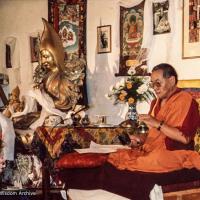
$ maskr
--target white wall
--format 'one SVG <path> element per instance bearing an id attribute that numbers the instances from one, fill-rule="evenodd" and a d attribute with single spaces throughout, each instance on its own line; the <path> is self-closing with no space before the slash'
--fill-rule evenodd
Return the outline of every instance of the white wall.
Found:
<path id="1" fill-rule="evenodd" d="M 88 66 L 87 75 L 87 82 L 89 103 L 91 107 L 88 112 L 90 116 L 101 114 L 109 115 L 108 122 L 117 124 L 123 120 L 118 114 L 125 108 L 125 105 L 121 105 L 113 106 L 111 101 L 110 101 L 105 98 L 105 94 L 109 92 L 109 87 L 122 78 L 123 77 L 115 77 L 114 74 L 118 72 L 119 60 L 119 7 L 118 0 L 88 0 L 87 19 L 87 62 Z M 0 0 L 0 72 L 5 72 L 5 50 L 4 46 L 6 37 L 15 36 L 18 40 L 20 55 L 20 66 L 21 82 L 20 87 L 23 95 L 29 88 L 32 81 L 32 70 L 33 66 L 30 60 L 30 55 L 29 36 L 37 34 L 37 32 L 43 30 L 42 17 L 47 18 L 48 9 L 47 4 L 47 0 Z M 152 54 L 153 62 L 149 61 L 151 69 L 153 64 L 157 64 L 162 61 L 162 52 L 170 51 L 174 53 L 169 62 L 174 65 L 178 72 L 180 79 L 200 79 L 200 59 L 192 59 L 182 60 L 181 55 L 182 48 L 181 44 L 182 40 L 182 10 L 181 8 L 176 11 L 176 30 L 173 36 L 172 45 L 167 44 L 166 35 L 157 35 L 154 39 L 154 50 Z M 98 54 L 96 53 L 97 37 L 97 26 L 102 25 L 112 25 L 112 53 Z M 11 85 L 12 88 L 17 84 L 13 81 Z M 127 2 L 131 0 L 123 0 Z"/>
<path id="2" fill-rule="evenodd" d="M 32 81 L 32 71 L 33 65 L 30 61 L 30 36 L 37 36 L 38 32 L 43 30 L 43 24 L 41 19 L 42 17 L 47 18 L 48 14 L 48 5 L 47 0 L 0 0 L 0 72 L 4 72 L 8 71 L 5 66 L 5 42 L 6 38 L 11 36 L 17 38 L 17 49 L 16 49 L 19 53 L 19 59 L 20 63 L 19 66 L 13 66 L 13 68 L 20 67 L 20 75 L 21 79 L 20 88 L 22 91 L 22 93 L 26 92 L 29 88 Z M 10 83 L 11 89 L 20 83 L 15 80 L 16 78 L 14 73 L 10 72 L 12 70 L 8 70 L 11 75 Z"/>

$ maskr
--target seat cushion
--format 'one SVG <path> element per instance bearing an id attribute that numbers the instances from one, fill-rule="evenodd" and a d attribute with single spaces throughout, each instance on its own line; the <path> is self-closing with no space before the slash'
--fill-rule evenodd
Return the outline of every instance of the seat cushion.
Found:
<path id="1" fill-rule="evenodd" d="M 99 154 L 93 153 L 81 154 L 74 152 L 73 153 L 69 153 L 65 154 L 56 162 L 55 167 L 58 168 L 90 168 L 100 166 L 104 164 L 107 159 L 107 155 L 105 154 Z"/>

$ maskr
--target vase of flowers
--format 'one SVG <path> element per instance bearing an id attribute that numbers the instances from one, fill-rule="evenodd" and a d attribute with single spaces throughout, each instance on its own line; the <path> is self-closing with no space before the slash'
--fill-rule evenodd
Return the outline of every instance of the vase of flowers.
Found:
<path id="1" fill-rule="evenodd" d="M 150 87 L 149 86 L 149 78 L 147 77 L 142 77 L 134 76 L 134 74 L 130 72 L 130 76 L 126 79 L 116 84 L 115 86 L 111 87 L 111 92 L 107 95 L 109 99 L 114 99 L 114 105 L 120 103 L 128 103 L 129 107 L 127 115 L 127 118 L 132 120 L 137 121 L 136 104 L 138 102 L 140 102 L 145 101 L 150 102 L 154 96 L 154 94 Z"/>
<path id="2" fill-rule="evenodd" d="M 136 103 L 132 103 L 134 104 L 128 104 L 128 111 L 126 115 L 126 119 L 129 119 L 133 121 L 137 121 L 138 119 L 138 115 L 136 109 Z"/>

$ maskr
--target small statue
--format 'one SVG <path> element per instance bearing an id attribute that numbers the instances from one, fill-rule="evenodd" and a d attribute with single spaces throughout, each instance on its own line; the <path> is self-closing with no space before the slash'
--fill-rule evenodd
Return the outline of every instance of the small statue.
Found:
<path id="1" fill-rule="evenodd" d="M 87 114 L 82 118 L 81 123 L 83 126 L 88 126 L 90 124 L 90 120 Z"/>
<path id="2" fill-rule="evenodd" d="M 5 116 L 9 118 L 11 117 L 13 113 L 20 112 L 24 109 L 24 103 L 22 100 L 21 102 L 19 97 L 20 95 L 20 91 L 18 85 L 17 87 L 13 89 L 11 93 L 9 95 L 9 99 L 8 104 L 7 106 L 3 112 L 4 116 Z"/>

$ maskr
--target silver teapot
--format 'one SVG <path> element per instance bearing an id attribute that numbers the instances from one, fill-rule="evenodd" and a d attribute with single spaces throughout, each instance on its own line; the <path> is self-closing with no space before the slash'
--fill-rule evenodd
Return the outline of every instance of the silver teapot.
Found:
<path id="1" fill-rule="evenodd" d="M 149 129 L 147 125 L 143 122 L 140 122 L 137 128 L 137 132 L 140 134 L 148 134 Z"/>

